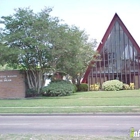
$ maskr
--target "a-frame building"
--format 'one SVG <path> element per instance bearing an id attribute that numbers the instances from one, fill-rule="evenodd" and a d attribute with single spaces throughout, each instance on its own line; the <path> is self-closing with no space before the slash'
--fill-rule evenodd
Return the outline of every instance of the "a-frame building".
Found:
<path id="1" fill-rule="evenodd" d="M 82 83 L 88 83 L 89 85 L 97 83 L 97 82 L 101 84 L 101 86 L 104 81 L 110 80 L 117 79 L 123 82 L 124 83 L 130 84 L 131 82 L 135 83 L 135 88 L 140 88 L 140 49 L 138 45 L 124 24 L 117 14 L 115 14 L 103 38 L 97 49 L 100 55 L 98 59 L 97 60 L 99 61 L 91 61 L 85 73 Z"/>

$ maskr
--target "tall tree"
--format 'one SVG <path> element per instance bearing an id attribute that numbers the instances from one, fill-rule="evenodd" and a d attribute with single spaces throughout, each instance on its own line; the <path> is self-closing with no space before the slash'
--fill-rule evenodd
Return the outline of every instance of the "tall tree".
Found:
<path id="1" fill-rule="evenodd" d="M 23 69 L 25 70 L 27 78 L 27 84 L 29 89 L 35 89 L 39 94 L 41 88 L 44 84 L 44 74 L 46 71 L 46 69 L 50 67 L 49 63 L 48 62 L 51 57 L 50 52 L 50 50 L 52 46 L 49 42 L 50 38 L 49 33 L 50 33 L 53 26 L 57 26 L 57 25 L 59 21 L 57 18 L 54 18 L 50 17 L 51 8 L 45 8 L 44 10 L 37 14 L 33 13 L 33 11 L 28 8 L 19 9 L 21 8 L 17 9 L 13 15 L 2 17 L 1 24 L 2 22 L 5 26 L 5 27 L 2 32 L 5 46 L 8 46 L 8 48 L 17 49 L 18 51 L 18 57 L 19 58 L 15 59 L 15 63 Z"/>
<path id="2" fill-rule="evenodd" d="M 82 78 L 89 63 L 93 58 L 93 55 L 97 53 L 94 51 L 94 47 L 95 49 L 97 43 L 96 40 L 90 41 L 89 40 L 88 36 L 85 32 L 84 30 L 81 30 L 75 26 L 71 26 L 73 27 L 69 27 L 69 28 L 67 31 L 67 35 L 64 36 L 63 40 L 65 40 L 65 43 L 67 47 L 66 46 L 64 52 L 63 50 L 63 54 L 59 59 L 57 65 L 57 69 L 59 69 L 63 71 L 69 75 L 70 76 L 73 83 L 80 84 L 81 78 Z"/>

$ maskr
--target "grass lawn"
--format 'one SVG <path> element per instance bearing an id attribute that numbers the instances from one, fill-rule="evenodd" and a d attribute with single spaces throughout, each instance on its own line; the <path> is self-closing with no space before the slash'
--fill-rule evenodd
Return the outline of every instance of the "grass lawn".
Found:
<path id="1" fill-rule="evenodd" d="M 0 113 L 111 113 L 125 112 L 128 113 L 132 112 L 139 113 L 140 111 L 140 90 L 124 90 L 120 91 L 102 91 L 82 92 L 77 92 L 70 96 L 56 97 L 44 97 L 32 98 L 18 99 L 0 100 Z"/>

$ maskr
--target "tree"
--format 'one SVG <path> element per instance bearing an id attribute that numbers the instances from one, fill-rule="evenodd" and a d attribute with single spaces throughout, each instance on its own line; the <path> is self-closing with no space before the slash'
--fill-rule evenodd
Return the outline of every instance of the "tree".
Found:
<path id="1" fill-rule="evenodd" d="M 49 72 L 54 73 L 52 72 L 62 71 L 70 75 L 74 81 L 79 78 L 78 82 L 79 82 L 86 68 L 88 63 L 92 58 L 94 52 L 93 50 L 93 46 L 92 42 L 88 42 L 88 37 L 85 32 L 80 30 L 75 26 L 70 27 L 66 24 L 62 24 L 61 20 L 56 17 L 50 17 L 51 8 L 46 8 L 39 13 L 35 13 L 29 8 L 22 8 L 16 9 L 14 14 L 9 16 L 1 17 L 1 23 L 5 25 L 1 32 L 1 37 L 0 37 L 2 45 L 1 49 L 4 49 L 4 51 L 10 50 L 8 57 L 5 55 L 2 57 L 10 58 L 5 60 L 5 63 L 12 64 L 16 64 L 17 67 L 25 71 L 26 75 L 27 82 L 27 88 L 32 89 L 38 94 L 40 93 L 45 81 L 44 74 Z M 11 60 L 10 56 L 12 56 Z"/>
<path id="2" fill-rule="evenodd" d="M 52 9 L 50 8 L 46 8 L 41 12 L 37 14 L 33 13 L 33 11 L 28 8 L 19 9 L 21 8 L 18 9 L 14 11 L 16 12 L 12 15 L 4 17 L 3 16 L 1 21 L 5 26 L 5 27 L 2 32 L 3 36 L 4 44 L 6 47 L 7 45 L 9 49 L 14 49 L 18 50 L 18 56 L 14 61 L 20 68 L 25 70 L 26 74 L 27 81 L 27 85 L 29 89 L 34 89 L 39 95 L 42 86 L 44 85 L 44 74 L 49 67 L 50 69 L 50 66 L 48 62 L 51 57 L 50 52 L 52 46 L 49 42 L 50 38 L 49 34 L 54 25 L 56 27 L 59 21 L 57 18 L 54 18 L 50 17 L 49 13 L 50 13 Z"/>
<path id="3" fill-rule="evenodd" d="M 17 58 L 18 54 L 16 49 L 12 49 L 8 47 L 8 46 L 4 44 L 4 41 L 2 36 L 3 36 L 1 32 L 1 29 L 0 31 L 0 69 L 3 69 L 1 70 L 6 69 L 12 69 L 12 67 L 8 66 L 12 63 L 13 63 L 13 67 L 16 66 L 14 64 L 14 60 Z"/>
<path id="4" fill-rule="evenodd" d="M 63 41 L 64 40 L 66 40 L 65 44 L 67 44 L 65 50 L 59 59 L 57 65 L 57 69 L 58 69 L 65 72 L 70 76 L 73 83 L 76 84 L 80 84 L 81 79 L 83 76 L 90 61 L 94 59 L 93 56 L 93 55 L 97 53 L 94 51 L 94 47 L 95 49 L 97 43 L 96 40 L 90 41 L 88 40 L 88 36 L 85 32 L 84 30 L 78 30 L 80 29 L 75 26 L 71 26 L 73 27 L 69 27 L 67 34 L 68 33 L 67 37 L 65 34 Z"/>

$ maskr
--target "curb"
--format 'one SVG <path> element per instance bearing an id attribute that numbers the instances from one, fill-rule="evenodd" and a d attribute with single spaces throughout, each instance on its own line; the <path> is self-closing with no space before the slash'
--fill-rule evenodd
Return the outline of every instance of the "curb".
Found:
<path id="1" fill-rule="evenodd" d="M 49 113 L 51 114 L 47 113 L 30 113 L 32 114 L 28 113 L 29 114 L 25 113 L 16 113 L 18 114 L 14 113 L 0 113 L 0 116 L 140 116 L 140 113 Z"/>

